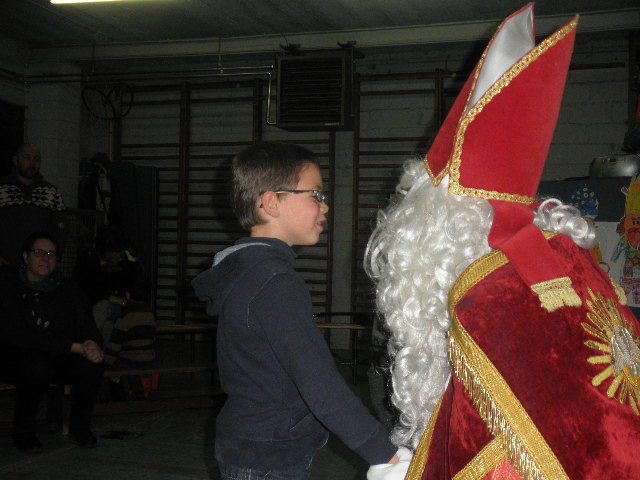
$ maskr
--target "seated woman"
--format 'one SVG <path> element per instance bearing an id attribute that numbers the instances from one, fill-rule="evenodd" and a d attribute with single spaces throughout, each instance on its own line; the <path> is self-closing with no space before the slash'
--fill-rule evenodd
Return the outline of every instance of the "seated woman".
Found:
<path id="1" fill-rule="evenodd" d="M 94 400 L 100 385 L 103 373 L 103 354 L 100 347 L 102 340 L 92 318 L 89 303 L 75 282 L 63 278 L 57 266 L 58 244 L 49 233 L 37 232 L 26 238 L 23 247 L 23 264 L 19 270 L 4 267 L 0 268 L 0 379 L 16 385 L 13 433 L 14 444 L 20 449 L 26 451 L 43 448 L 36 435 L 36 416 L 41 401 L 51 382 L 63 382 L 72 384 L 72 405 L 70 417 L 69 433 L 80 446 L 91 446 L 97 444 L 90 428 Z"/>

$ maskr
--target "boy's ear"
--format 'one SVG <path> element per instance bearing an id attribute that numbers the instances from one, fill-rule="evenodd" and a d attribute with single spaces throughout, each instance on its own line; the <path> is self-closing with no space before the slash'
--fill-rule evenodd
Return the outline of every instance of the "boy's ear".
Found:
<path id="1" fill-rule="evenodd" d="M 259 211 L 262 210 L 261 216 L 264 215 L 266 221 L 270 218 L 275 218 L 279 217 L 279 201 L 278 197 L 276 193 L 271 191 L 267 191 L 261 195 L 260 200 L 260 204 Z"/>

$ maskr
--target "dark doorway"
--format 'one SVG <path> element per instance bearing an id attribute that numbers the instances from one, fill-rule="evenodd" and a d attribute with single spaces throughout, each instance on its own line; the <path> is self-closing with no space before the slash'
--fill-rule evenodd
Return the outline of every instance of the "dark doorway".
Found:
<path id="1" fill-rule="evenodd" d="M 24 107 L 5 102 L 0 102 L 0 176 L 10 172 L 13 167 L 12 157 L 16 150 L 24 142 Z"/>

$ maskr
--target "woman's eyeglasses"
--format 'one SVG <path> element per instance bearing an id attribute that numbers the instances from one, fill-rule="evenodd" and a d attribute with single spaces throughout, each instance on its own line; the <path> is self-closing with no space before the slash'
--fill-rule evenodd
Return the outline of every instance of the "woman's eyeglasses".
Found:
<path id="1" fill-rule="evenodd" d="M 40 249 L 34 249 L 29 251 L 35 256 L 41 258 L 46 256 L 49 259 L 56 258 L 57 254 L 55 251 L 48 251 Z"/>
<path id="2" fill-rule="evenodd" d="M 282 189 L 273 192 L 276 193 L 285 193 L 300 194 L 304 193 L 311 192 L 315 200 L 319 203 L 328 203 L 328 195 L 321 190 L 309 189 L 300 190 L 294 189 Z"/>

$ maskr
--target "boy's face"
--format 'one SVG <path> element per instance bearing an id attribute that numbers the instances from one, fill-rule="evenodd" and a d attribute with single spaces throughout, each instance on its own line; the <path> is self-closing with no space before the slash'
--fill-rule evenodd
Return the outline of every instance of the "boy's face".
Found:
<path id="1" fill-rule="evenodd" d="M 327 204 L 317 201 L 311 191 L 298 194 L 286 193 L 280 194 L 281 215 L 279 219 L 282 234 L 284 238 L 280 238 L 291 246 L 296 245 L 313 245 L 318 242 L 326 221 L 325 216 L 329 209 Z M 299 182 L 294 189 L 298 190 L 322 190 L 322 180 L 321 173 L 317 165 L 310 164 L 301 169 Z"/>

